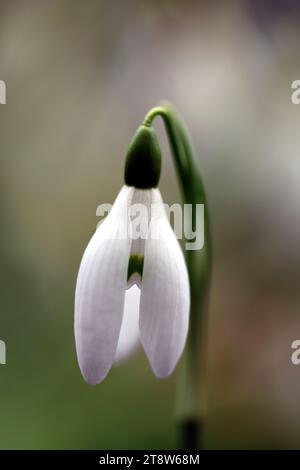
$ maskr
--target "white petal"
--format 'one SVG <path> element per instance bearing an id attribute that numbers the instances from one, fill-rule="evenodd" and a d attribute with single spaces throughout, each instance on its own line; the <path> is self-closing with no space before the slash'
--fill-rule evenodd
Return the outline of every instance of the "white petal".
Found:
<path id="1" fill-rule="evenodd" d="M 110 213 L 96 231 L 89 243 L 84 253 L 78 274 L 75 298 L 75 336 L 78 361 L 82 373 L 86 381 L 91 384 L 96 384 L 105 378 L 114 360 L 119 336 L 123 313 L 125 292 L 127 284 L 127 276 L 128 262 L 131 246 L 131 241 L 127 236 L 122 239 L 118 236 L 119 230 L 126 229 L 127 219 L 127 210 L 133 196 L 134 189 L 124 186 L 120 192 L 114 204 Z"/>
<path id="2" fill-rule="evenodd" d="M 115 358 L 115 362 L 120 362 L 126 359 L 132 355 L 140 344 L 139 337 L 139 316 L 140 294 L 140 290 L 135 284 L 131 288 L 126 291 L 125 298 L 124 314 L 123 317 L 120 334 Z"/>
<path id="3" fill-rule="evenodd" d="M 152 198 L 152 190 L 146 189 L 135 189 L 130 209 L 131 221 L 132 221 L 131 230 L 132 239 L 131 254 L 134 255 L 144 256 L 145 243 L 145 239 L 147 235 L 148 227 L 151 213 L 150 213 Z"/>
<path id="4" fill-rule="evenodd" d="M 187 336 L 190 304 L 190 290 L 187 270 L 183 254 L 163 208 L 159 190 L 155 189 L 153 193 L 153 202 L 158 203 L 158 207 L 152 211 L 154 227 L 158 240 L 151 237 L 146 240 L 140 306 L 140 329 L 141 341 L 153 370 L 158 377 L 166 377 L 172 372 L 182 353 Z"/>

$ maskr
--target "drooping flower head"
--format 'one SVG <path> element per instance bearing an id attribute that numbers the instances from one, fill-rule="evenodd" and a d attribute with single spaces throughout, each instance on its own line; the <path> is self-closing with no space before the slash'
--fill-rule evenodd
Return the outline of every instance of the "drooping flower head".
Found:
<path id="1" fill-rule="evenodd" d="M 158 185 L 161 168 L 161 157 L 159 145 L 153 127 L 143 125 L 138 130 L 130 146 L 127 156 L 125 170 L 125 183 L 118 195 L 109 214 L 93 235 L 85 251 L 81 262 L 77 280 L 75 299 L 75 334 L 78 362 L 84 378 L 89 384 L 97 384 L 105 378 L 115 360 L 126 332 L 120 330 L 130 323 L 124 317 L 125 290 L 136 284 L 140 290 L 139 313 L 139 331 L 140 339 L 154 373 L 159 377 L 166 377 L 173 371 L 182 353 L 187 336 L 190 304 L 190 287 L 184 256 L 167 217 Z M 142 208 L 138 228 L 133 218 L 136 207 Z M 125 315 L 131 315 L 130 309 Z"/>

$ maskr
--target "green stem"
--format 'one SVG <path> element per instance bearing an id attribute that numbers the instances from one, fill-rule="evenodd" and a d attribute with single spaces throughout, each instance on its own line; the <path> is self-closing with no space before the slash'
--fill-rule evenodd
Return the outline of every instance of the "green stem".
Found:
<path id="1" fill-rule="evenodd" d="M 197 204 L 204 204 L 204 247 L 200 250 L 193 250 L 187 251 L 186 256 L 190 282 L 191 294 L 190 326 L 184 360 L 184 366 L 178 399 L 178 413 L 179 423 L 182 435 L 182 447 L 187 448 L 198 448 L 202 446 L 202 432 L 205 415 L 204 370 L 206 343 L 206 313 L 211 270 L 211 239 L 208 210 L 205 192 L 201 177 L 194 158 L 187 132 L 177 116 L 173 107 L 167 103 L 151 109 L 145 118 L 143 124 L 150 127 L 155 117 L 160 116 L 164 122 L 173 156 L 184 203 L 192 205 L 192 218 L 191 223 L 194 230 Z"/>

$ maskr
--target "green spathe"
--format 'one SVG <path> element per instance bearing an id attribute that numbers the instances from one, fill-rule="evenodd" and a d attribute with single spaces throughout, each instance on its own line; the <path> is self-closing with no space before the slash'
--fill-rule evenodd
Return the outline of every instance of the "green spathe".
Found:
<path id="1" fill-rule="evenodd" d="M 143 125 L 138 128 L 129 147 L 127 154 L 125 168 L 125 183 L 129 186 L 133 186 L 142 189 L 148 189 L 157 187 L 159 181 L 161 170 L 161 153 L 155 130 L 151 127 Z"/>

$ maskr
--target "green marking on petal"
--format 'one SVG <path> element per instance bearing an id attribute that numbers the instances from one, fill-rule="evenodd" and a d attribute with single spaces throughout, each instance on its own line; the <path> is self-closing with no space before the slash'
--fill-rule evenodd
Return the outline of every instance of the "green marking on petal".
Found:
<path id="1" fill-rule="evenodd" d="M 131 255 L 129 259 L 127 277 L 127 282 L 129 281 L 132 275 L 136 273 L 140 275 L 140 276 L 142 280 L 143 266 L 144 262 L 144 258 L 143 256 L 135 255 Z"/>

